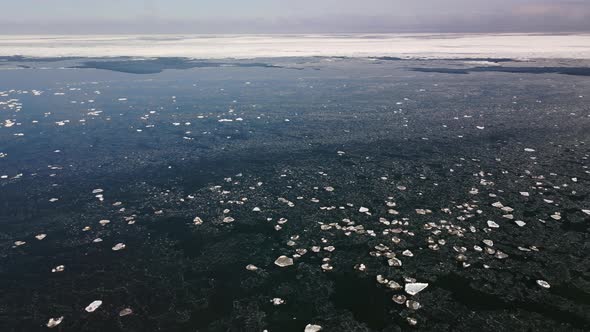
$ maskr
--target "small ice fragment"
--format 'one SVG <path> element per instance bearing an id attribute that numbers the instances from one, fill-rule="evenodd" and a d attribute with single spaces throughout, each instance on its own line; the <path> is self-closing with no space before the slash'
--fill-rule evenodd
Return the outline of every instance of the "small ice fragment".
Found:
<path id="1" fill-rule="evenodd" d="M 62 272 L 65 270 L 65 266 L 64 265 L 60 265 L 58 266 L 57 266 L 50 271 L 53 272 L 51 273 Z"/>
<path id="2" fill-rule="evenodd" d="M 402 261 L 395 257 L 392 257 L 392 258 L 388 260 L 388 265 L 391 266 L 398 267 L 402 266 Z"/>
<path id="3" fill-rule="evenodd" d="M 495 258 L 500 259 L 504 259 L 509 257 L 509 255 L 507 255 L 507 254 L 503 252 L 498 250 L 495 254 Z"/>
<path id="4" fill-rule="evenodd" d="M 126 309 L 122 309 L 119 313 L 119 316 L 122 317 L 132 314 L 133 312 L 131 308 L 124 308 Z"/>
<path id="5" fill-rule="evenodd" d="M 413 257 L 413 253 L 409 250 L 404 250 L 402 253 L 402 255 L 409 257 Z"/>
<path id="6" fill-rule="evenodd" d="M 520 220 L 516 220 L 515 223 L 520 227 L 522 227 L 526 225 L 526 224 L 525 222 Z"/>
<path id="7" fill-rule="evenodd" d="M 110 220 L 100 220 L 99 223 L 100 225 L 104 226 L 108 224 L 109 222 L 110 224 Z"/>
<path id="8" fill-rule="evenodd" d="M 583 209 L 582 212 L 588 215 L 590 215 L 590 209 Z"/>
<path id="9" fill-rule="evenodd" d="M 318 332 L 323 329 L 322 328 L 320 325 L 315 325 L 309 324 L 307 325 L 306 326 L 304 332 Z"/>
<path id="10" fill-rule="evenodd" d="M 359 212 L 364 213 L 368 212 L 369 210 L 368 208 L 364 207 L 360 207 L 359 210 Z"/>
<path id="11" fill-rule="evenodd" d="M 49 328 L 53 328 L 57 326 L 63 321 L 64 317 L 65 316 L 60 316 L 62 317 L 54 318 L 50 318 L 46 325 Z"/>
<path id="12" fill-rule="evenodd" d="M 527 152 L 535 152 L 535 150 L 531 148 L 525 148 L 524 151 Z"/>
<path id="13" fill-rule="evenodd" d="M 416 318 L 411 317 L 407 317 L 407 321 L 409 325 L 413 326 L 417 325 L 418 322 Z"/>
<path id="14" fill-rule="evenodd" d="M 412 310 L 418 310 L 421 306 L 419 302 L 412 300 L 408 300 L 406 303 L 407 308 L 408 308 Z"/>
<path id="15" fill-rule="evenodd" d="M 458 254 L 460 255 L 457 255 L 455 259 L 460 262 L 466 262 L 468 257 L 463 254 Z"/>
<path id="16" fill-rule="evenodd" d="M 39 234 L 34 237 L 38 240 L 42 240 L 48 235 L 44 234 Z"/>
<path id="17" fill-rule="evenodd" d="M 16 241 L 15 240 L 14 245 L 18 247 L 19 246 L 21 246 L 27 243 L 24 241 Z"/>
<path id="18" fill-rule="evenodd" d="M 491 220 L 488 220 L 487 223 L 488 227 L 493 228 L 499 228 L 500 226 L 495 222 Z"/>
<path id="19" fill-rule="evenodd" d="M 250 264 L 246 266 L 246 269 L 250 271 L 254 271 L 258 270 L 258 267 L 252 264 Z"/>
<path id="20" fill-rule="evenodd" d="M 199 217 L 198 216 L 194 218 L 193 221 L 194 225 L 199 225 L 203 224 L 203 220 Z"/>
<path id="21" fill-rule="evenodd" d="M 536 283 L 540 286 L 544 288 L 549 289 L 551 287 L 549 283 L 547 281 L 541 280 L 536 280 Z"/>
<path id="22" fill-rule="evenodd" d="M 328 263 L 325 263 L 321 265 L 322 270 L 326 271 L 330 271 L 333 270 L 333 266 Z"/>
<path id="23" fill-rule="evenodd" d="M 118 251 L 123 249 L 127 246 L 126 245 L 122 243 L 119 243 L 117 244 L 113 247 L 112 248 L 113 251 Z"/>
<path id="24" fill-rule="evenodd" d="M 427 283 L 407 283 L 405 286 L 405 291 L 410 295 L 415 295 L 423 290 L 428 287 L 429 284 Z"/>
<path id="25" fill-rule="evenodd" d="M 381 275 L 377 275 L 376 277 L 376 281 L 381 284 L 385 284 L 388 283 L 388 279 L 385 278 Z"/>
<path id="26" fill-rule="evenodd" d="M 285 301 L 283 299 L 279 298 L 274 298 L 270 301 L 273 305 L 277 306 L 285 303 Z"/>
<path id="27" fill-rule="evenodd" d="M 398 290 L 402 288 L 400 284 L 395 281 L 392 280 L 387 283 L 387 287 L 394 290 Z"/>
<path id="28" fill-rule="evenodd" d="M 392 298 L 393 301 L 398 304 L 404 304 L 406 301 L 406 296 L 404 295 L 394 295 Z"/>
<path id="29" fill-rule="evenodd" d="M 90 313 L 95 311 L 97 309 L 102 305 L 102 301 L 100 300 L 95 300 L 86 307 L 85 310 L 86 311 Z"/>
<path id="30" fill-rule="evenodd" d="M 280 267 L 284 267 L 293 265 L 293 259 L 284 255 L 277 258 L 274 263 L 278 266 Z"/>

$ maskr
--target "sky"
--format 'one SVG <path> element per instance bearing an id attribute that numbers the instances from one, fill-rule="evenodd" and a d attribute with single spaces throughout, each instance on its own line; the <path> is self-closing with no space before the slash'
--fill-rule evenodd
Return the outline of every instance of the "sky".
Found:
<path id="1" fill-rule="evenodd" d="M 16 1 L 4 1 L 1 5 L 3 17 L 0 23 L 0 34 L 88 34 L 225 33 L 332 33 L 435 32 L 590 32 L 590 0 L 20 0 Z"/>

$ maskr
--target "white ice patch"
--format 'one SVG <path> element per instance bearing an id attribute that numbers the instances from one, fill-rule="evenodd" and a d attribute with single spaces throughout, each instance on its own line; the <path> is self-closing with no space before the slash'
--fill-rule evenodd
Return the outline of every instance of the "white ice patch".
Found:
<path id="1" fill-rule="evenodd" d="M 104 35 L 98 36 L 53 36 L 49 38 L 38 36 L 0 35 L 0 55 L 20 55 L 38 57 L 80 56 L 85 57 L 133 56 L 140 57 L 236 58 L 274 57 L 333 56 L 362 57 L 379 56 L 433 58 L 474 58 L 495 57 L 524 59 L 529 58 L 567 58 L 590 59 L 590 34 L 565 34 L 559 35 L 525 34 L 351 34 L 346 37 L 326 34 L 286 35 L 171 35 L 166 38 L 154 39 L 139 35 L 115 36 Z"/>
<path id="2" fill-rule="evenodd" d="M 102 305 L 102 301 L 100 300 L 96 300 L 91 303 L 85 308 L 85 311 L 89 312 L 93 312 L 97 309 Z"/>
<path id="3" fill-rule="evenodd" d="M 429 284 L 427 283 L 407 283 L 405 286 L 405 291 L 410 295 L 415 295 L 422 291 L 423 290 L 428 287 Z"/>

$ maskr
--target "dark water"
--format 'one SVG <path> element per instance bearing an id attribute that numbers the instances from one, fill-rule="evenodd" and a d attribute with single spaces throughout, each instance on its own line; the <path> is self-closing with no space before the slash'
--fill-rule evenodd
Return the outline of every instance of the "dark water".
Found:
<path id="1" fill-rule="evenodd" d="M 141 75 L 120 72 L 121 60 L 113 70 L 70 68 L 83 65 L 79 59 L 45 62 L 5 59 L 0 69 L 0 194 L 0 331 L 44 331 L 49 319 L 65 316 L 57 331 L 303 331 L 308 324 L 322 325 L 323 331 L 474 331 L 581 331 L 590 329 L 589 216 L 589 192 L 590 82 L 584 77 L 551 73 L 505 72 L 474 72 L 464 75 L 411 71 L 417 66 L 441 68 L 446 62 L 313 59 L 260 60 L 232 65 L 162 67 L 161 61 L 148 64 L 163 72 Z M 394 294 L 406 294 L 375 281 L 378 274 L 403 286 L 414 279 L 430 285 L 416 296 L 405 295 L 422 305 L 417 311 L 391 301 Z M 296 249 L 307 249 L 291 266 L 281 268 L 272 263 L 281 255 L 298 256 Z M 505 258 L 475 250 L 486 239 L 494 240 L 491 248 L 509 255 Z M 95 299 L 104 302 L 91 314 L 83 309 Z M 389 267 L 385 254 L 403 261 L 402 267 Z M 505 212 L 491 205 L 497 201 L 514 210 Z M 119 311 L 130 307 L 134 313 L 120 318 Z M 552 288 L 541 288 L 535 281 L 546 280 Z M 111 250 L 118 242 L 127 245 L 122 251 Z M 286 302 L 275 307 L 270 301 L 278 297 Z M 456 260 L 462 250 L 468 266 Z M 486 221 L 493 220 L 501 227 L 491 229 Z M 58 265 L 65 265 L 64 272 L 50 272 Z M 92 190 L 103 189 L 101 202 Z M 192 224 L 197 215 L 204 221 L 202 225 Z M 417 326 L 411 326 L 406 318 L 416 318 Z M 259 270 L 248 271 L 246 265 L 255 264 Z M 377 254 L 380 243 L 390 248 Z M 358 211 L 360 207 L 369 208 L 370 215 Z M 32 68 L 15 69 L 21 63 Z"/>

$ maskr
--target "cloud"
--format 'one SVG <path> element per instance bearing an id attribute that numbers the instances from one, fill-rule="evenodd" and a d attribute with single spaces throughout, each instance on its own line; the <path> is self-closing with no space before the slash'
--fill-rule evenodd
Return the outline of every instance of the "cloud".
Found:
<path id="1" fill-rule="evenodd" d="M 566 19 L 566 18 L 577 20 L 587 18 L 590 16 L 590 5 L 586 3 L 576 2 L 568 2 L 564 3 L 533 3 L 514 6 L 511 12 L 516 16 L 536 18 L 551 17 L 560 17 Z"/>

